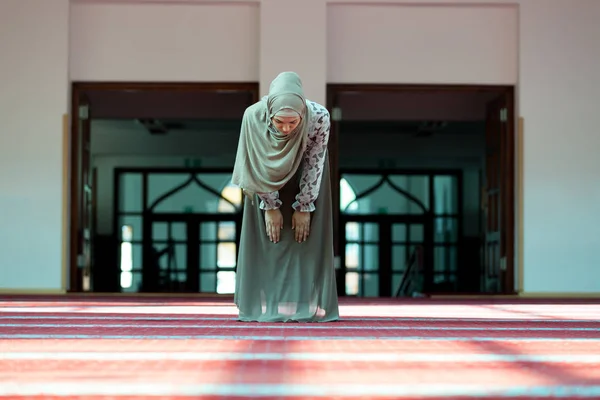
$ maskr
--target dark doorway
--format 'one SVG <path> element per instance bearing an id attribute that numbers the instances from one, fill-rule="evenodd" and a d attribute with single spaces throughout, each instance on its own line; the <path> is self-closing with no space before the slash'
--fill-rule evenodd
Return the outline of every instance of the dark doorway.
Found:
<path id="1" fill-rule="evenodd" d="M 328 105 L 333 119 L 330 143 L 332 179 L 341 185 L 334 185 L 335 254 L 338 260 L 338 290 L 341 295 L 370 295 L 374 296 L 454 294 L 515 294 L 514 269 L 514 131 L 513 88 L 502 86 L 439 86 L 328 84 Z M 371 187 L 362 196 L 365 200 L 371 195 L 371 206 L 363 206 L 359 216 L 344 209 L 348 196 L 344 200 L 343 187 L 349 173 L 371 177 Z M 371 265 L 357 266 L 348 263 L 348 245 L 371 252 Z M 371 236 L 354 238 L 348 231 L 348 223 L 371 224 Z M 362 286 L 356 294 L 345 285 L 353 279 L 362 280 Z M 414 234 L 400 236 L 400 225 L 407 232 L 414 230 Z"/>
<path id="2" fill-rule="evenodd" d="M 258 100 L 258 83 L 114 83 L 74 82 L 72 90 L 70 206 L 69 292 L 90 291 L 112 292 L 121 290 L 118 284 L 121 247 L 131 225 L 115 222 L 117 208 L 112 209 L 112 217 L 99 217 L 98 207 L 107 202 L 104 190 L 98 191 L 98 170 L 92 163 L 93 124 L 98 121 L 110 126 L 112 135 L 103 138 L 105 145 L 116 138 L 126 140 L 129 148 L 135 147 L 141 138 L 119 138 L 119 133 L 128 130 L 121 128 L 134 126 L 146 135 L 142 140 L 181 135 L 185 132 L 195 132 L 196 136 L 204 135 L 202 145 L 183 149 L 181 167 L 154 168 L 154 173 L 186 174 L 197 181 L 199 175 L 214 172 L 214 168 L 202 166 L 195 154 L 201 150 L 219 155 L 219 148 L 209 147 L 212 138 L 229 143 L 231 138 L 213 137 L 224 125 L 229 133 L 238 130 L 244 109 Z M 151 208 L 139 209 L 146 221 L 135 232 L 146 245 L 142 252 L 146 260 L 136 265 L 146 271 L 146 284 L 139 288 L 146 292 L 161 287 L 174 291 L 198 291 L 204 271 L 193 259 L 201 260 L 200 251 L 203 244 L 199 231 L 205 222 L 221 222 L 218 210 L 207 214 L 197 210 L 180 209 L 172 213 L 157 212 Z M 190 263 L 186 259 L 184 284 L 178 284 L 180 271 L 170 271 L 162 282 L 151 282 L 151 259 L 172 265 L 174 253 L 171 247 L 179 245 L 174 238 L 163 248 L 152 252 L 153 241 L 149 234 L 155 225 L 165 224 L 167 233 L 177 223 L 185 225 L 186 232 L 190 232 L 186 249 Z M 111 234 L 96 234 L 99 225 L 115 227 Z M 103 265 L 102 273 L 94 274 L 94 265 Z M 122 169 L 113 176 L 125 176 Z M 110 190 L 116 198 L 118 190 L 113 191 L 112 184 Z M 157 156 L 161 148 L 154 148 L 154 152 Z M 124 170 L 135 171 L 134 165 Z M 144 171 L 149 172 L 153 168 L 145 167 Z"/>

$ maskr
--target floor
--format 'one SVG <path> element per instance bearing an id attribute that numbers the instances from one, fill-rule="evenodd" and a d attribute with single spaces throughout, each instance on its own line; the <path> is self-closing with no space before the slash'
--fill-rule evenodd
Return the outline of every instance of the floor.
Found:
<path id="1" fill-rule="evenodd" d="M 342 300 L 341 307 L 342 321 L 328 324 L 249 324 L 235 321 L 236 310 L 230 299 L 181 298 L 61 297 L 0 297 L 0 396 L 36 398 L 99 398 L 230 399 L 262 398 L 329 399 L 390 399 L 593 398 L 600 399 L 600 301 L 457 301 L 422 299 L 392 300 Z"/>

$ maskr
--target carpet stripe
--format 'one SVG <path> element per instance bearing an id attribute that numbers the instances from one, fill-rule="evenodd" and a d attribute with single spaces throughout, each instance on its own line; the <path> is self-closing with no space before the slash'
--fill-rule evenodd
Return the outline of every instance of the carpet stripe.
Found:
<path id="1" fill-rule="evenodd" d="M 342 317 L 339 322 L 396 322 L 427 322 L 432 323 L 443 322 L 486 323 L 558 323 L 562 324 L 573 323 L 591 323 L 600 324 L 600 319 L 542 319 L 518 319 L 484 318 L 442 318 L 432 317 L 428 318 L 398 317 Z M 177 316 L 133 316 L 111 315 L 107 316 L 91 315 L 79 315 L 75 316 L 71 315 L 60 316 L 40 314 L 41 315 L 24 315 L 6 315 L 0 316 L 0 320 L 93 320 L 111 320 L 118 321 L 122 320 L 131 321 L 225 321 L 238 322 L 237 318 L 233 317 L 208 317 L 200 315 L 191 317 Z"/>
<path id="2" fill-rule="evenodd" d="M 6 396 L 55 395 L 67 396 L 84 395 L 131 396 L 165 396 L 172 395 L 195 396 L 206 395 L 231 396 L 265 396 L 269 397 L 286 396 L 313 396 L 317 397 L 348 396 L 356 397 L 365 396 L 410 396 L 433 397 L 467 396 L 481 398 L 489 398 L 527 396 L 579 397 L 596 398 L 600 396 L 600 386 L 568 385 L 512 387 L 507 388 L 473 384 L 457 385 L 446 384 L 426 385 L 413 384 L 407 385 L 327 385 L 313 384 L 309 385 L 259 384 L 254 385 L 246 384 L 221 385 L 201 384 L 166 384 L 146 382 L 134 383 L 120 383 L 116 385 L 93 381 L 87 382 L 73 381 L 56 383 L 46 382 L 32 382 L 25 385 L 14 383 L 0 384 L 0 395 Z"/>
<path id="3" fill-rule="evenodd" d="M 241 323 L 237 325 L 174 325 L 152 324 L 45 324 L 19 323 L 17 324 L 0 324 L 0 328 L 5 327 L 51 328 L 117 328 L 121 329 L 126 328 L 153 329 L 245 329 L 283 329 L 300 330 L 304 329 L 315 330 L 392 330 L 403 331 L 414 330 L 437 331 L 544 331 L 556 332 L 569 331 L 594 332 L 600 332 L 600 328 L 572 327 L 490 327 L 486 326 L 470 327 L 449 327 L 427 326 L 380 326 L 358 325 L 354 326 L 342 325 L 292 324 L 279 324 L 275 325 L 259 324 Z"/>
<path id="4" fill-rule="evenodd" d="M 366 340 L 395 341 L 446 341 L 467 342 L 471 341 L 476 342 L 547 342 L 600 342 L 600 338 L 563 338 L 507 337 L 445 337 L 407 336 L 403 337 L 397 336 L 269 336 L 237 335 L 120 335 L 66 334 L 0 334 L 0 339 L 131 339 L 140 340 L 144 339 L 151 340 L 191 340 L 196 339 L 239 340 L 264 341 L 306 341 L 329 340 L 347 340 L 362 341 Z"/>
<path id="5" fill-rule="evenodd" d="M 0 360 L 52 360 L 115 361 L 252 361 L 298 361 L 375 362 L 416 362 L 439 363 L 455 363 L 464 362 L 495 363 L 499 362 L 510 363 L 518 362 L 541 363 L 600 363 L 600 355 L 582 354 L 578 355 L 562 354 L 543 354 L 537 355 L 515 354 L 466 354 L 392 353 L 260 353 L 224 352 L 102 352 L 91 351 L 87 352 L 0 352 Z"/>

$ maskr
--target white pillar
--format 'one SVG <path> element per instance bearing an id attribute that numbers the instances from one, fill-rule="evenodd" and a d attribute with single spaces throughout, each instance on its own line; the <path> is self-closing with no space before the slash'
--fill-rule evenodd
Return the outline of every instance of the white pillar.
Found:
<path id="1" fill-rule="evenodd" d="M 63 116 L 68 110 L 69 87 L 68 60 L 69 0 L 0 0 L 0 134 L 0 281 L 0 291 L 60 292 L 62 284 L 62 251 Z"/>
<path id="2" fill-rule="evenodd" d="M 524 237 L 522 243 L 525 293 L 600 293 L 600 252 L 597 245 L 600 232 L 598 209 L 600 194 L 598 181 L 600 137 L 598 130 L 600 119 L 598 108 L 600 101 L 600 52 L 596 41 L 600 34 L 600 1 L 590 0 L 573 2 L 569 0 L 546 0 L 542 2 L 522 0 L 520 7 L 520 66 L 519 109 L 524 118 L 523 151 L 523 178 L 522 218 Z"/>
<path id="3" fill-rule="evenodd" d="M 285 71 L 295 71 L 300 75 L 303 81 L 306 98 L 325 105 L 326 98 L 326 76 L 327 68 L 326 45 L 326 2 L 322 0 L 262 0 L 260 18 L 260 89 L 261 95 L 266 95 L 271 81 L 275 78 L 278 73 Z"/>

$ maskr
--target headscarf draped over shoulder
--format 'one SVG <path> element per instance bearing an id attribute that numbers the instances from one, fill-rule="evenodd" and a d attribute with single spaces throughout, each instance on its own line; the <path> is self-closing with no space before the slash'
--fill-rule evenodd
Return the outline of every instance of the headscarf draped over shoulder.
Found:
<path id="1" fill-rule="evenodd" d="M 268 96 L 246 109 L 243 118 L 232 179 L 233 184 L 242 188 L 247 196 L 256 193 L 268 193 L 280 190 L 295 174 L 299 166 L 306 147 L 310 112 L 306 102 L 300 77 L 295 72 L 283 72 L 272 81 Z M 297 127 L 287 135 L 278 132 L 272 124 L 270 119 L 277 114 L 281 116 L 299 115 L 301 120 Z"/>

